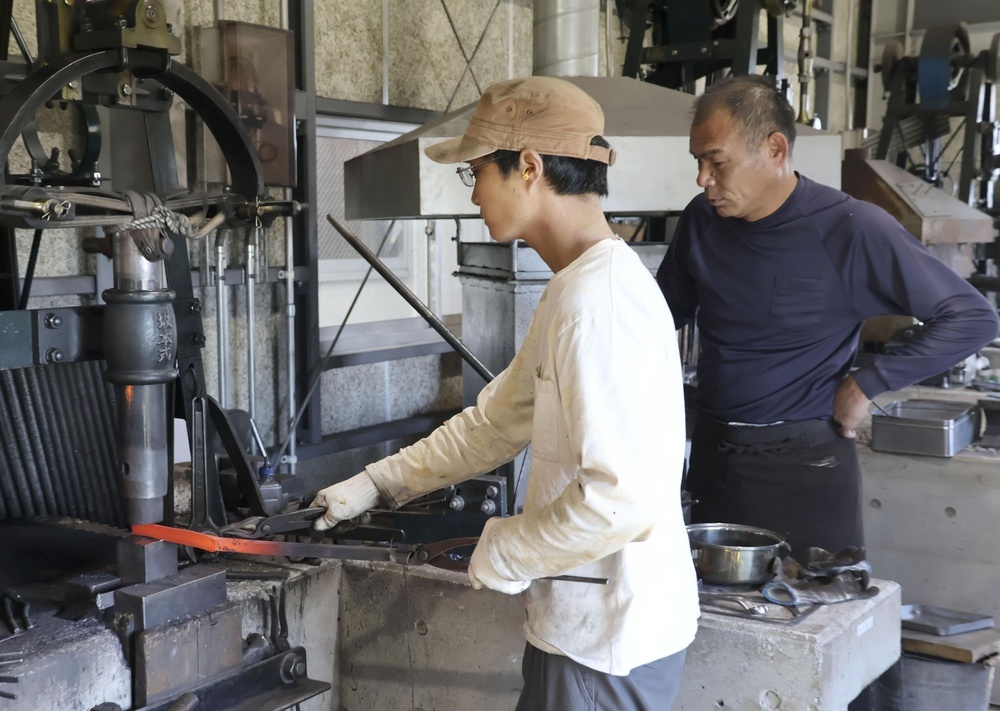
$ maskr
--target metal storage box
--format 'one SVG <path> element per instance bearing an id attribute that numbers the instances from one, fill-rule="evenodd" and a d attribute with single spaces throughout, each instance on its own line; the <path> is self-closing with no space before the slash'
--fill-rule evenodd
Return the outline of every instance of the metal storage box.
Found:
<path id="1" fill-rule="evenodd" d="M 975 435 L 978 421 L 973 404 L 925 399 L 894 402 L 883 410 L 885 414 L 877 413 L 872 415 L 872 449 L 877 451 L 951 457 L 971 443 Z"/>

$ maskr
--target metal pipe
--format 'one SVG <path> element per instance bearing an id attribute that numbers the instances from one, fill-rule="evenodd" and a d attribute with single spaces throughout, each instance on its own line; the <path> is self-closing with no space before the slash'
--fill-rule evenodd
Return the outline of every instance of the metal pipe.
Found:
<path id="1" fill-rule="evenodd" d="M 285 302 L 287 351 L 287 366 L 286 385 L 289 416 L 294 412 L 296 400 L 296 374 L 295 370 L 296 354 L 296 314 L 295 295 L 294 232 L 291 219 L 287 219 L 285 223 L 286 253 L 285 282 L 286 304 Z M 297 458 L 294 431 L 289 441 L 288 452 L 283 460 L 274 464 L 286 464 L 288 473 L 295 475 L 296 471 Z"/>
<path id="2" fill-rule="evenodd" d="M 214 24 L 218 24 L 222 17 L 223 13 L 223 0 L 213 0 L 213 16 Z"/>
<path id="3" fill-rule="evenodd" d="M 606 64 L 606 76 L 610 77 L 614 77 L 614 50 L 612 38 L 613 33 L 612 30 L 613 24 L 612 20 L 613 8 L 613 0 L 605 0 L 605 42 Z"/>
<path id="4" fill-rule="evenodd" d="M 389 5 L 388 0 L 383 0 L 382 7 L 382 101 L 383 105 L 389 105 L 389 24 L 388 20 L 389 10 Z"/>
<path id="5" fill-rule="evenodd" d="M 223 408 L 229 407 L 230 401 L 230 384 L 228 294 L 225 281 L 226 257 L 225 234 L 223 230 L 218 230 L 216 237 L 215 247 L 217 336 L 218 392 L 219 401 Z"/>
<path id="6" fill-rule="evenodd" d="M 802 27 L 800 31 L 800 39 L 798 51 L 798 60 L 799 100 L 800 108 L 797 122 L 808 125 L 812 120 L 812 113 L 810 103 L 809 86 L 813 73 L 813 41 L 814 31 L 811 21 L 813 0 L 805 0 L 802 16 Z"/>
<path id="7" fill-rule="evenodd" d="M 507 6 L 508 12 L 507 20 L 508 24 L 507 30 L 508 34 L 508 62 L 507 79 L 514 79 L 514 17 L 513 0 L 508 0 Z"/>
<path id="8" fill-rule="evenodd" d="M 534 0 L 533 41 L 533 71 L 534 75 L 559 76 L 598 76 L 599 65 L 600 0 Z"/>
<path id="9" fill-rule="evenodd" d="M 247 358 L 248 380 L 248 412 L 251 419 L 256 419 L 255 368 L 255 301 L 254 290 L 257 270 L 256 259 L 257 248 L 256 244 L 261 228 L 249 228 L 247 236 L 245 251 L 245 277 L 247 293 Z"/>
<path id="10" fill-rule="evenodd" d="M 845 130 L 850 130 L 854 128 L 853 122 L 854 102 L 853 98 L 855 89 L 853 75 L 855 56 L 857 49 L 857 36 L 854 25 L 855 0 L 848 0 L 848 8 L 847 25 L 848 29 L 847 46 L 847 55 L 845 65 L 846 98 L 845 103 Z"/>
<path id="11" fill-rule="evenodd" d="M 295 277 L 294 246 L 294 228 L 291 218 L 284 221 L 285 233 L 285 267 L 284 271 L 285 293 L 285 315 L 287 348 L 286 359 L 286 386 L 289 417 L 290 422 L 295 411 L 296 395 L 296 332 Z M 286 464 L 288 473 L 292 475 L 296 474 L 297 457 L 294 430 L 288 440 L 288 452 L 275 465 Z M 285 0 L 281 5 L 282 12 L 280 20 L 282 29 L 290 29 L 290 15 L 289 6 L 292 0 Z"/>
<path id="12" fill-rule="evenodd" d="M 369 265 L 387 281 L 391 287 L 399 293 L 418 313 L 453 349 L 457 351 L 470 366 L 488 382 L 495 377 L 478 358 L 445 326 L 443 322 L 428 309 L 397 276 L 387 267 L 378 258 L 347 226 L 331 214 L 326 217 L 332 225 Z"/>
<path id="13" fill-rule="evenodd" d="M 34 66 L 34 59 L 28 46 L 26 41 L 17 24 L 16 20 L 13 16 L 9 19 L 11 24 L 10 29 L 12 34 L 25 62 L 28 67 Z"/>
<path id="14" fill-rule="evenodd" d="M 429 285 L 427 303 L 429 310 L 437 316 L 441 317 L 440 294 L 437 287 L 440 282 L 438 277 L 439 271 L 439 251 L 436 236 L 436 223 L 432 218 L 425 222 L 425 235 L 427 239 L 427 281 Z"/>

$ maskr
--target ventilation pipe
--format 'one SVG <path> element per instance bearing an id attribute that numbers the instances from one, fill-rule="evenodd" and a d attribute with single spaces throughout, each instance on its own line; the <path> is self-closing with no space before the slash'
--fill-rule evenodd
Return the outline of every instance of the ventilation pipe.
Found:
<path id="1" fill-rule="evenodd" d="M 599 65 L 600 0 L 534 0 L 533 51 L 533 71 L 535 75 L 572 77 L 577 76 L 598 76 Z"/>

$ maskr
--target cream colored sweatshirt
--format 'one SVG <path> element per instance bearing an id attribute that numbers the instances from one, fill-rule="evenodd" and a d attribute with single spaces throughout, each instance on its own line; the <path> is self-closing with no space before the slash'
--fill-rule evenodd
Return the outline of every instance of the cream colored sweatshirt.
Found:
<path id="1" fill-rule="evenodd" d="M 551 278 L 520 348 L 510 365 L 482 390 L 477 401 L 426 438 L 366 468 L 387 505 L 398 506 L 422 494 L 494 469 L 531 444 L 531 463 L 523 513 L 499 521 L 489 542 L 491 560 L 500 574 L 513 581 L 533 580 L 524 594 L 527 640 L 544 651 L 565 655 L 597 671 L 618 675 L 686 648 L 694 638 L 699 612 L 696 581 L 679 498 L 685 440 L 682 376 L 672 318 L 656 283 L 632 249 L 620 240 L 606 238 Z M 537 579 L 562 574 L 611 578 L 608 586 Z"/>

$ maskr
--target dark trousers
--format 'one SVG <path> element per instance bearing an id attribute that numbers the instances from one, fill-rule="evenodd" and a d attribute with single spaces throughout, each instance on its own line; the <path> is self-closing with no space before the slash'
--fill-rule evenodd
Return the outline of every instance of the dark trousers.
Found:
<path id="1" fill-rule="evenodd" d="M 834 552 L 851 545 L 864 545 L 860 503 L 860 469 L 854 440 L 839 437 L 836 423 L 824 420 L 813 420 L 760 427 L 730 426 L 699 415 L 693 433 L 687 487 L 696 503 L 692 506 L 692 523 L 733 523 L 765 528 L 781 535 L 792 548 L 792 556 L 803 562 L 808 548 L 814 546 Z"/>
<path id="2" fill-rule="evenodd" d="M 580 664 L 565 656 L 546 653 L 528 643 L 525 648 L 522 669 L 524 685 L 515 711 L 669 711 L 680 684 L 686 650 L 634 669 L 626 676 L 616 676 L 596 671 Z"/>

